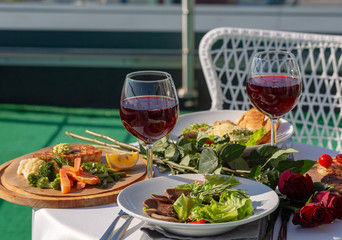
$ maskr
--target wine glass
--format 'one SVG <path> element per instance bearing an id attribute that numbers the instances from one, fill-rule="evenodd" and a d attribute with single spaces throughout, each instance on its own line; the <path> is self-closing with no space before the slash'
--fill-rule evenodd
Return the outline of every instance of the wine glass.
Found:
<path id="1" fill-rule="evenodd" d="M 127 131 L 135 137 L 141 140 L 146 144 L 147 160 L 147 178 L 149 179 L 153 177 L 152 158 L 152 147 L 154 142 L 169 134 L 174 127 L 178 119 L 179 113 L 179 103 L 174 83 L 170 74 L 165 72 L 157 71 L 139 71 L 137 72 L 129 73 L 126 77 L 121 94 L 120 109 L 120 114 L 122 122 Z"/>
<path id="2" fill-rule="evenodd" d="M 253 58 L 250 66 L 246 85 L 248 96 L 253 106 L 263 113 L 271 119 L 271 146 L 276 146 L 276 138 L 277 122 L 280 117 L 294 108 L 300 97 L 302 89 L 302 82 L 299 67 L 294 55 L 292 53 L 284 51 L 266 51 L 257 53 Z"/>

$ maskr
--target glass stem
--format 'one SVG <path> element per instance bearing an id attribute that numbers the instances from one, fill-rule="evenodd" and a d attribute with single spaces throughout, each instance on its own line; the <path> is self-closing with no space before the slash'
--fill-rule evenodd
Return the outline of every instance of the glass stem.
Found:
<path id="1" fill-rule="evenodd" d="M 276 146 L 276 140 L 277 124 L 278 118 L 271 118 L 271 146 Z"/>
<path id="2" fill-rule="evenodd" d="M 153 154 L 153 149 L 152 151 L 153 144 L 146 144 L 147 160 L 147 179 L 152 179 L 153 177 L 153 162 L 152 158 Z"/>

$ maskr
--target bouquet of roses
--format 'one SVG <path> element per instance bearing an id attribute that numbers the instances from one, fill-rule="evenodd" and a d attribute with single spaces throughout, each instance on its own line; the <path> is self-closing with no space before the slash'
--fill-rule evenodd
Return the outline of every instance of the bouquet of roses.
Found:
<path id="1" fill-rule="evenodd" d="M 342 197 L 339 195 L 329 190 L 324 189 L 320 183 L 314 183 L 308 174 L 304 175 L 296 173 L 291 173 L 288 169 L 279 176 L 278 189 L 284 195 L 281 201 L 282 210 L 285 211 L 294 210 L 294 215 L 291 222 L 296 225 L 300 225 L 304 227 L 312 227 L 333 222 L 335 218 L 342 219 Z"/>

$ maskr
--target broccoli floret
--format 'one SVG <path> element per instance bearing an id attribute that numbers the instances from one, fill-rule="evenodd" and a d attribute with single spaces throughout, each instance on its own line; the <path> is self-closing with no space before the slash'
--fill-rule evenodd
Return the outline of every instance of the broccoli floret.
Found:
<path id="1" fill-rule="evenodd" d="M 30 186 L 37 187 L 37 183 L 40 178 L 40 176 L 36 173 L 31 173 L 29 174 L 27 179 Z"/>
<path id="2" fill-rule="evenodd" d="M 60 179 L 59 174 L 57 174 L 58 176 L 57 175 L 53 182 L 51 182 L 51 185 L 52 189 L 59 190 L 61 189 L 60 183 Z"/>
<path id="3" fill-rule="evenodd" d="M 40 188 L 48 188 L 46 189 L 52 188 L 51 184 L 48 178 L 49 177 L 41 177 L 37 182 L 37 187 Z"/>
<path id="4" fill-rule="evenodd" d="M 52 189 L 59 190 L 61 189 L 60 184 L 60 178 L 59 174 L 57 174 L 55 179 L 51 182 L 49 181 L 48 177 L 40 177 L 37 182 L 35 187 L 47 189 Z"/>
<path id="5" fill-rule="evenodd" d="M 54 162 L 50 161 L 40 167 L 38 171 L 38 175 L 41 177 L 47 177 L 49 181 L 53 181 L 55 179 L 56 175 L 55 171 Z"/>
<path id="6" fill-rule="evenodd" d="M 50 161 L 53 163 L 54 171 L 55 175 L 59 174 L 60 168 L 58 164 L 55 160 Z"/>

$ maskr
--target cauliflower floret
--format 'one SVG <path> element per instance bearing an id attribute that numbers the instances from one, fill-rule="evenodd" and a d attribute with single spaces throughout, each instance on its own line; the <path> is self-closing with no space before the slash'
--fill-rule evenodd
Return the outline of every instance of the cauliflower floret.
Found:
<path id="1" fill-rule="evenodd" d="M 24 176 L 27 180 L 27 176 L 31 173 L 37 173 L 39 168 L 46 163 L 45 161 L 39 158 L 30 158 L 26 159 L 22 159 L 17 170 L 17 174 L 20 175 L 24 175 Z"/>

